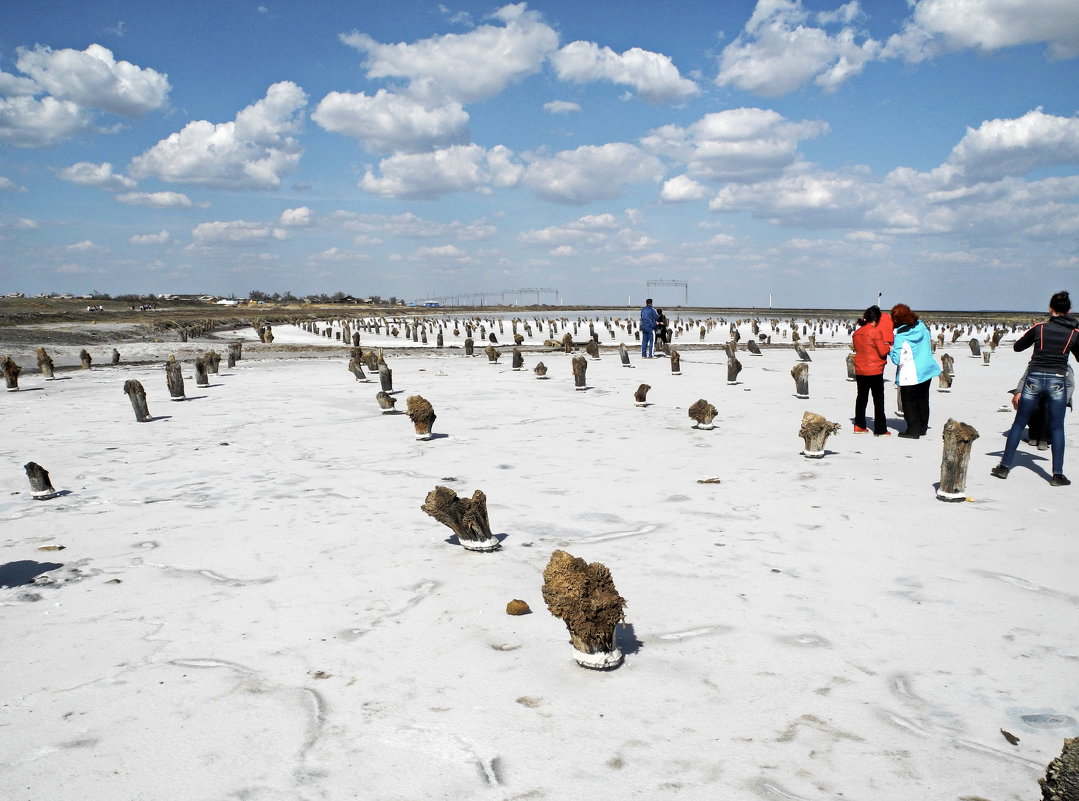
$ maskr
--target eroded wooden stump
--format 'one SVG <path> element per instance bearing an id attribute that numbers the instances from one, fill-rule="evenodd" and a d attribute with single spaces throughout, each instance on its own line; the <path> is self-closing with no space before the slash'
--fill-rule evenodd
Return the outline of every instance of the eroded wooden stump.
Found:
<path id="1" fill-rule="evenodd" d="M 828 436 L 838 431 L 840 427 L 838 423 L 830 422 L 821 415 L 807 411 L 803 413 L 802 423 L 798 434 L 803 438 L 805 446 L 802 454 L 808 458 L 822 458 L 825 454 L 825 444 Z"/>
<path id="2" fill-rule="evenodd" d="M 749 339 L 751 340 L 747 340 L 746 346 L 748 351 L 753 355 L 760 356 L 761 354 L 761 350 L 758 344 L 755 340 Z"/>
<path id="3" fill-rule="evenodd" d="M 383 413 L 390 413 L 394 411 L 394 407 L 396 403 L 396 398 L 384 391 L 380 390 L 375 397 Z"/>
<path id="4" fill-rule="evenodd" d="M 466 356 L 474 356 L 474 340 L 471 338 L 466 338 L 464 341 L 464 352 Z"/>
<path id="5" fill-rule="evenodd" d="M 38 464 L 34 462 L 30 462 L 23 466 L 26 473 L 31 487 L 32 497 L 35 500 L 46 500 L 55 497 L 60 493 L 52 486 L 48 471 Z"/>
<path id="6" fill-rule="evenodd" d="M 855 356 L 853 352 L 849 352 L 846 357 L 847 381 L 856 381 L 856 377 Z"/>
<path id="7" fill-rule="evenodd" d="M 236 341 L 229 344 L 228 352 L 229 358 L 228 365 L 230 368 L 235 366 L 235 363 L 242 360 L 242 341 Z"/>
<path id="8" fill-rule="evenodd" d="M 574 380 L 576 390 L 586 390 L 586 385 L 587 361 L 584 356 L 577 355 L 572 358 L 572 369 Z"/>
<path id="9" fill-rule="evenodd" d="M 536 364 L 536 366 L 532 369 L 537 379 L 547 379 L 547 368 L 545 364 L 541 361 Z"/>
<path id="10" fill-rule="evenodd" d="M 46 380 L 53 380 L 54 376 L 54 366 L 53 361 L 44 347 L 40 347 L 36 351 L 37 362 L 40 372 Z"/>
<path id="11" fill-rule="evenodd" d="M 555 550 L 543 572 L 542 596 L 550 612 L 566 624 L 574 651 L 574 658 L 582 667 L 601 670 L 617 668 L 622 662 L 623 656 L 617 645 L 617 628 L 624 618 L 625 601 L 618 593 L 608 568 L 599 562 L 588 563 L 561 550 Z"/>
<path id="12" fill-rule="evenodd" d="M 561 342 L 564 352 L 568 354 L 573 352 L 573 342 L 572 335 L 567 331 L 562 338 Z"/>
<path id="13" fill-rule="evenodd" d="M 600 360 L 600 351 L 598 342 L 594 339 L 589 339 L 585 347 L 585 351 L 589 357 L 590 357 L 594 360 Z"/>
<path id="14" fill-rule="evenodd" d="M 742 365 L 736 356 L 731 356 L 727 363 L 727 385 L 734 385 L 738 383 L 738 377 L 742 369 Z"/>
<path id="15" fill-rule="evenodd" d="M 113 348 L 111 354 L 111 365 L 119 365 L 121 358 L 119 351 L 115 348 Z"/>
<path id="16" fill-rule="evenodd" d="M 7 391 L 12 392 L 19 390 L 18 381 L 21 371 L 21 367 L 11 358 L 6 355 L 0 363 L 4 377 Z"/>
<path id="17" fill-rule="evenodd" d="M 812 361 L 811 357 L 803 346 L 799 343 L 795 343 L 794 348 L 800 360 L 804 362 L 808 362 Z"/>
<path id="18" fill-rule="evenodd" d="M 221 357 L 216 351 L 210 350 L 204 354 L 203 359 L 207 367 L 208 373 L 214 375 L 219 375 L 219 368 Z"/>
<path id="19" fill-rule="evenodd" d="M 983 366 L 990 366 L 990 359 L 992 354 L 992 350 L 983 350 L 982 352 Z"/>
<path id="20" fill-rule="evenodd" d="M 511 352 L 512 364 L 512 369 L 518 371 L 522 370 L 524 366 L 523 356 L 518 347 L 514 347 Z"/>
<path id="21" fill-rule="evenodd" d="M 936 495 L 939 500 L 953 502 L 965 500 L 967 472 L 973 441 L 979 438 L 979 432 L 968 424 L 949 418 L 943 429 L 943 449 L 940 485 Z"/>
<path id="22" fill-rule="evenodd" d="M 619 356 L 622 366 L 628 368 L 632 367 L 630 360 L 628 351 L 624 343 L 619 344 Z"/>
<path id="23" fill-rule="evenodd" d="M 1061 754 L 1052 760 L 1047 767 L 1044 779 L 1038 779 L 1042 792 L 1042 801 L 1079 801 L 1079 737 L 1075 738 L 1065 739 Z"/>
<path id="24" fill-rule="evenodd" d="M 714 420 L 718 413 L 716 407 L 704 399 L 699 399 L 688 408 L 688 416 L 695 421 L 695 427 L 702 430 L 712 430 L 714 427 Z"/>
<path id="25" fill-rule="evenodd" d="M 348 369 L 355 377 L 356 381 L 368 383 L 370 380 L 364 372 L 361 362 L 356 357 L 351 357 L 348 364 Z"/>
<path id="26" fill-rule="evenodd" d="M 81 369 L 90 370 L 92 365 L 92 358 L 90 354 L 87 350 L 84 349 L 80 351 L 80 357 Z"/>
<path id="27" fill-rule="evenodd" d="M 406 404 L 406 413 L 413 423 L 417 440 L 430 440 L 433 434 L 432 429 L 436 416 L 432 406 L 426 399 L 418 395 L 407 397 Z"/>
<path id="28" fill-rule="evenodd" d="M 938 392 L 951 392 L 952 383 L 954 379 L 952 374 L 942 370 L 942 371 L 938 376 Z"/>
<path id="29" fill-rule="evenodd" d="M 438 486 L 427 495 L 421 510 L 452 530 L 462 546 L 468 550 L 486 552 L 498 550 L 501 542 L 491 533 L 486 504 L 486 496 L 481 490 L 475 490 L 471 498 L 459 498 L 455 491 L 445 486 Z"/>
<path id="30" fill-rule="evenodd" d="M 501 352 L 496 348 L 490 345 L 485 347 L 485 352 L 488 358 L 490 364 L 497 364 Z"/>
<path id="31" fill-rule="evenodd" d="M 381 390 L 386 393 L 389 393 L 393 391 L 392 377 L 392 371 L 384 361 L 378 365 L 378 371 L 380 382 Z"/>
<path id="32" fill-rule="evenodd" d="M 791 369 L 791 374 L 795 382 L 795 391 L 796 397 L 804 399 L 809 398 L 809 365 L 804 362 L 799 362 Z"/>
<path id="33" fill-rule="evenodd" d="M 165 365 L 167 385 L 170 393 L 170 399 L 173 401 L 185 401 L 184 382 L 180 363 L 176 360 L 174 355 L 170 355 L 168 360 Z"/>
<path id="34" fill-rule="evenodd" d="M 672 349 L 670 355 L 670 366 L 672 375 L 681 375 L 680 362 L 680 355 L 676 349 Z"/>
<path id="35" fill-rule="evenodd" d="M 197 387 L 209 387 L 208 367 L 204 357 L 198 357 L 194 363 L 196 383 Z"/>
<path id="36" fill-rule="evenodd" d="M 651 387 L 645 383 L 641 383 L 634 394 L 634 399 L 637 406 L 645 406 L 647 402 L 647 394 Z"/>
<path id="37" fill-rule="evenodd" d="M 981 357 L 981 346 L 980 341 L 976 338 L 971 338 L 968 343 L 972 358 L 973 357 Z"/>
<path id="38" fill-rule="evenodd" d="M 137 380 L 132 379 L 125 382 L 123 388 L 123 392 L 129 397 L 137 422 L 148 422 L 152 419 L 148 410 L 145 391 L 143 385 Z"/>

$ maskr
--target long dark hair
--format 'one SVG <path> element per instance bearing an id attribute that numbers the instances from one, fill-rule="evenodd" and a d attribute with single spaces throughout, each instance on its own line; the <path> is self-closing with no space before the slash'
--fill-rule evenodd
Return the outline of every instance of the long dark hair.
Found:
<path id="1" fill-rule="evenodd" d="M 880 322 L 882 315 L 881 309 L 876 305 L 872 305 L 866 309 L 862 317 L 858 322 L 859 327 L 869 324 L 877 324 Z"/>

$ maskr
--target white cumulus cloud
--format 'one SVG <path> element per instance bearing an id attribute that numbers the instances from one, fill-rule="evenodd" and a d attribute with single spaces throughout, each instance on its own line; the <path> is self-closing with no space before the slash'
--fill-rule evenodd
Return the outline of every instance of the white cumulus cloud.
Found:
<path id="1" fill-rule="evenodd" d="M 163 230 L 156 234 L 138 235 L 134 235 L 128 240 L 132 244 L 142 245 L 163 244 L 168 242 L 170 238 L 170 234 L 167 230 Z"/>
<path id="2" fill-rule="evenodd" d="M 563 114 L 581 111 L 581 107 L 578 103 L 567 101 L 551 101 L 544 104 L 543 108 L 550 114 Z"/>
<path id="3" fill-rule="evenodd" d="M 279 219 L 279 224 L 284 227 L 309 227 L 315 224 L 315 216 L 313 211 L 307 207 L 297 207 L 283 211 Z"/>
<path id="4" fill-rule="evenodd" d="M 92 113 L 71 101 L 61 100 L 48 96 L 38 99 L 28 96 L 17 96 L 9 98 L 0 98 L 0 142 L 19 147 L 48 147 L 82 134 L 96 131 Z"/>
<path id="5" fill-rule="evenodd" d="M 260 223 L 240 220 L 233 221 L 217 221 L 198 224 L 192 232 L 195 242 L 201 245 L 257 245 L 272 241 L 288 240 L 288 235 L 285 230 Z"/>
<path id="6" fill-rule="evenodd" d="M 634 47 L 620 54 L 607 47 L 600 47 L 593 42 L 575 41 L 562 48 L 550 57 L 557 76 L 562 80 L 583 83 L 604 80 L 632 87 L 644 101 L 654 104 L 684 102 L 701 91 L 694 82 L 683 77 L 668 56 Z"/>
<path id="7" fill-rule="evenodd" d="M 681 202 L 704 199 L 709 193 L 708 188 L 702 184 L 685 175 L 681 175 L 670 179 L 664 183 L 660 193 L 660 199 L 664 202 Z"/>
<path id="8" fill-rule="evenodd" d="M 438 103 L 449 101 L 469 103 L 496 95 L 511 84 L 539 71 L 545 59 L 558 45 L 558 33 L 543 21 L 539 12 L 527 10 L 525 2 L 503 6 L 491 15 L 503 25 L 481 25 L 466 33 L 441 35 L 410 43 L 382 44 L 360 31 L 340 36 L 342 42 L 367 54 L 365 65 L 368 78 L 402 77 L 409 80 L 409 92 L 414 96 Z"/>
<path id="9" fill-rule="evenodd" d="M 572 204 L 583 204 L 597 200 L 618 198 L 631 184 L 655 182 L 662 178 L 663 168 L 658 159 L 629 143 L 616 142 L 598 146 L 582 146 L 574 150 L 560 152 L 551 157 L 536 157 L 529 163 L 522 180 L 536 195 L 549 201 Z"/>
<path id="10" fill-rule="evenodd" d="M 847 3 L 840 11 L 818 14 L 816 20 L 821 26 L 841 23 L 845 26 L 834 33 L 811 24 L 810 14 L 803 6 L 801 0 L 758 0 L 755 10 L 742 33 L 722 51 L 715 83 L 719 86 L 735 86 L 743 90 L 769 97 L 777 97 L 793 91 L 813 81 L 826 90 L 832 90 L 863 70 L 866 63 L 878 57 L 882 49 L 881 44 L 859 32 L 850 23 L 860 14 L 857 2 Z"/>
<path id="11" fill-rule="evenodd" d="M 27 191 L 25 187 L 16 184 L 8 178 L 4 176 L 0 176 L 0 191 L 25 192 Z"/>
<path id="12" fill-rule="evenodd" d="M 158 208 L 190 208 L 193 204 L 185 194 L 168 191 L 162 191 L 153 193 L 133 192 L 121 194 L 116 197 L 117 201 L 128 205 Z"/>
<path id="13" fill-rule="evenodd" d="M 469 116 L 458 102 L 454 102 L 432 105 L 407 96 L 380 89 L 373 96 L 362 93 L 331 92 L 322 99 L 311 116 L 312 120 L 326 130 L 357 139 L 367 151 L 372 153 L 421 152 L 456 144 L 466 144 L 469 137 L 467 127 Z"/>
<path id="14" fill-rule="evenodd" d="M 369 169 L 358 185 L 367 192 L 385 197 L 406 198 L 433 198 L 453 192 L 474 191 L 488 192 L 493 187 L 506 187 L 516 185 L 524 169 L 512 159 L 512 152 L 500 145 L 488 150 L 474 145 L 455 146 L 430 153 L 396 155 L 383 160 L 379 163 L 380 177 Z"/>
<path id="15" fill-rule="evenodd" d="M 216 124 L 205 121 L 193 121 L 132 160 L 128 172 L 139 179 L 154 177 L 164 181 L 233 189 L 275 189 L 280 186 L 283 175 L 296 169 L 303 151 L 296 136 L 301 129 L 302 114 L 307 98 L 302 89 L 292 82 L 284 81 L 270 86 L 265 97 L 240 111 L 234 121 Z"/>
<path id="16" fill-rule="evenodd" d="M 111 191 L 119 191 L 127 189 L 133 189 L 136 185 L 135 181 L 114 171 L 113 165 L 107 162 L 96 164 L 88 162 L 79 162 L 61 170 L 57 174 L 60 179 L 79 185 L 99 188 Z"/>

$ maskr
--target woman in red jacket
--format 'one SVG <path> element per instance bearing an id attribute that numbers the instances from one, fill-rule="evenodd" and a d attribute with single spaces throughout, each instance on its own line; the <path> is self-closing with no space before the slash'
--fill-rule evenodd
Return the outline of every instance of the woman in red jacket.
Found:
<path id="1" fill-rule="evenodd" d="M 857 388 L 854 425 L 854 433 L 867 433 L 866 409 L 869 394 L 872 393 L 874 408 L 874 420 L 873 433 L 877 436 L 889 436 L 884 408 L 884 387 L 883 372 L 891 346 L 890 327 L 881 323 L 882 313 L 878 306 L 874 305 L 867 308 L 852 337 Z"/>

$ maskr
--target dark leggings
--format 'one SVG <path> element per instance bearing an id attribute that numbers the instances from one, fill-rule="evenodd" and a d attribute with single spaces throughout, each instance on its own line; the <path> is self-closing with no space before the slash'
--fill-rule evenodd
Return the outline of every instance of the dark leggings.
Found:
<path id="1" fill-rule="evenodd" d="M 931 380 L 928 380 L 918 384 L 901 386 L 900 390 L 904 415 L 907 425 L 907 433 L 919 435 L 926 435 L 929 421 L 929 393 Z"/>
<path id="2" fill-rule="evenodd" d="M 866 409 L 870 393 L 872 394 L 874 410 L 873 430 L 874 434 L 880 435 L 887 432 L 887 427 L 884 400 L 884 385 L 883 374 L 876 375 L 856 375 L 857 393 L 856 397 L 854 426 L 861 428 L 867 428 L 866 421 Z"/>

